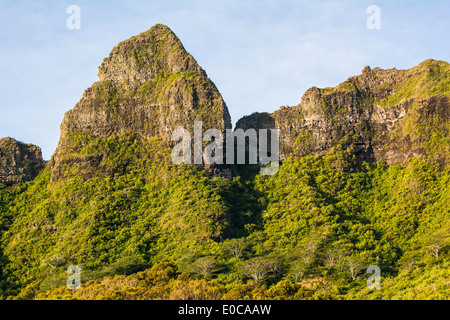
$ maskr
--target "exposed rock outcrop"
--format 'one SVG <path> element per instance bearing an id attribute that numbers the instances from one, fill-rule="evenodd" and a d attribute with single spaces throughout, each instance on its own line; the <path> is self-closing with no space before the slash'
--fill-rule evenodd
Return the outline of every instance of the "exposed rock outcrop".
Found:
<path id="1" fill-rule="evenodd" d="M 51 160 L 52 181 L 57 181 L 63 174 L 67 165 L 87 166 L 91 165 L 94 169 L 102 159 L 88 159 L 76 153 L 80 146 L 71 142 L 71 137 L 80 133 L 85 133 L 98 138 L 106 138 L 112 135 L 134 134 L 140 139 L 160 138 L 163 148 L 171 145 L 171 134 L 177 127 L 182 127 L 192 132 L 194 121 L 203 121 L 203 130 L 215 128 L 223 131 L 231 126 L 231 119 L 226 104 L 217 88 L 191 55 L 187 53 L 179 39 L 166 25 L 155 25 L 151 29 L 118 44 L 104 60 L 99 69 L 99 80 L 86 90 L 81 99 L 74 108 L 66 113 L 60 127 L 61 137 L 56 151 Z"/>
<path id="2" fill-rule="evenodd" d="M 450 66 L 447 62 L 428 60 L 409 70 L 383 69 L 366 67 L 361 75 L 350 78 L 336 87 L 321 89 L 314 87 L 306 91 L 299 105 L 292 107 L 283 107 L 272 113 L 256 113 L 238 120 L 236 127 L 244 129 L 253 128 L 280 128 L 280 158 L 285 158 L 291 154 L 298 157 L 310 154 L 318 155 L 326 153 L 333 147 L 340 145 L 362 160 L 371 161 L 381 160 L 388 164 L 405 163 L 408 159 L 422 155 L 430 156 L 441 162 L 446 159 L 450 150 L 438 147 L 440 139 L 448 139 L 450 126 L 449 122 L 450 108 Z"/>
<path id="3" fill-rule="evenodd" d="M 211 128 L 223 130 L 231 128 L 231 119 L 226 105 L 219 91 L 193 57 L 186 51 L 178 38 L 166 25 L 156 25 L 150 29 L 118 44 L 100 66 L 98 75 L 100 80 L 87 89 L 76 106 L 65 114 L 61 127 L 61 137 L 56 151 L 51 160 L 52 181 L 75 174 L 82 168 L 84 177 L 90 178 L 101 171 L 102 163 L 114 157 L 114 150 L 103 150 L 94 155 L 82 149 L 89 144 L 89 137 L 106 140 L 113 136 L 117 137 L 128 136 L 130 145 L 136 140 L 145 141 L 157 138 L 161 150 L 172 147 L 171 134 L 179 127 L 189 129 L 192 137 L 194 121 L 202 121 L 203 132 Z M 425 155 L 439 162 L 446 162 L 449 143 L 441 143 L 449 136 L 450 66 L 447 62 L 428 60 L 411 69 L 403 70 L 364 67 L 361 75 L 352 77 L 336 87 L 321 89 L 314 87 L 305 92 L 299 105 L 292 107 L 283 107 L 272 113 L 256 113 L 238 120 L 236 128 L 248 129 L 275 128 L 280 129 L 280 160 L 292 155 L 297 157 L 324 154 L 336 146 L 341 146 L 361 160 L 372 161 L 382 160 L 388 164 L 404 163 L 410 158 Z M 213 174 L 229 176 L 229 172 L 221 172 L 225 167 L 203 166 Z M 121 170 L 112 170 L 114 174 L 125 172 Z"/>
<path id="4" fill-rule="evenodd" d="M 45 162 L 43 161 L 41 149 L 35 145 L 22 143 L 12 138 L 2 138 L 0 141 L 0 189 L 4 188 L 4 187 L 29 181 L 34 179 L 45 166 Z"/>

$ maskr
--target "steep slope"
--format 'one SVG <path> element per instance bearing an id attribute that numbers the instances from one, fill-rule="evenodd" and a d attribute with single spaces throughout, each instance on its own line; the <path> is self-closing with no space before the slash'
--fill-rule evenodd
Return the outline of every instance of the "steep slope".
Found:
<path id="1" fill-rule="evenodd" d="M 212 175 L 200 166 L 174 165 L 170 158 L 172 131 L 181 126 L 191 131 L 195 120 L 203 120 L 203 130 L 210 128 L 224 130 L 230 127 L 229 113 L 218 90 L 168 27 L 156 25 L 152 29 L 117 45 L 99 68 L 100 81 L 93 84 L 73 109 L 67 112 L 61 126 L 61 139 L 50 164 L 32 181 L 0 190 L 0 297 L 32 298 L 129 299 L 284 299 L 407 298 L 415 295 L 436 298 L 450 298 L 448 263 L 450 255 L 449 193 L 450 187 L 448 124 L 449 68 L 447 63 L 429 60 L 410 70 L 383 70 L 366 68 L 363 73 L 334 88 L 308 90 L 298 106 L 280 109 L 272 114 L 255 114 L 238 121 L 241 128 L 280 128 L 283 163 L 275 176 L 262 176 L 251 166 L 243 166 L 234 171 L 239 175 L 231 180 Z M 374 264 L 382 268 L 382 290 L 373 292 L 366 288 L 365 268 Z M 77 265 L 82 269 L 80 290 L 69 290 L 66 285 L 69 265 Z"/>
<path id="2" fill-rule="evenodd" d="M 99 80 L 86 90 L 81 99 L 74 108 L 66 113 L 61 125 L 61 137 L 56 151 L 51 160 L 52 179 L 53 183 L 65 176 L 71 176 L 70 171 L 73 167 L 82 168 L 80 173 L 87 178 L 105 171 L 104 164 L 110 156 L 105 153 L 87 154 L 80 153 L 82 147 L 89 139 L 127 136 L 131 139 L 146 140 L 154 138 L 160 139 L 162 149 L 171 146 L 170 136 L 178 126 L 193 132 L 194 121 L 202 121 L 204 131 L 210 128 L 223 130 L 231 128 L 231 119 L 224 100 L 215 86 L 195 60 L 184 48 L 181 42 L 168 27 L 159 24 L 140 34 L 122 42 L 115 47 L 99 68 Z M 112 172 L 123 172 L 124 168 L 119 164 Z"/>
<path id="3" fill-rule="evenodd" d="M 0 188 L 14 184 L 18 184 L 33 180 L 45 166 L 42 156 L 41 149 L 35 145 L 22 143 L 11 138 L 2 138 L 0 141 Z"/>
<path id="4" fill-rule="evenodd" d="M 360 159 L 370 161 L 382 160 L 388 164 L 399 163 L 405 164 L 408 159 L 422 155 L 428 156 L 439 162 L 448 162 L 450 124 L 448 120 L 450 115 L 450 65 L 442 61 L 428 60 L 409 70 L 383 69 L 366 67 L 361 75 L 352 77 L 336 87 L 321 89 L 313 87 L 304 94 L 299 105 L 289 108 L 283 107 L 271 114 L 262 114 L 256 113 L 239 120 L 235 128 L 280 128 L 280 151 L 282 159 L 292 155 L 299 157 L 311 154 L 320 155 L 339 145 Z"/>
<path id="5" fill-rule="evenodd" d="M 25 285 L 47 281 L 43 286 L 50 285 L 70 263 L 80 265 L 87 274 L 111 274 L 138 270 L 168 256 L 178 260 L 218 241 L 227 230 L 228 220 L 226 207 L 220 195 L 222 185 L 200 166 L 173 165 L 170 156 L 171 134 L 178 126 L 193 132 L 194 121 L 203 121 L 203 131 L 213 127 L 222 131 L 231 127 L 230 118 L 225 102 L 216 87 L 170 29 L 163 25 L 156 25 L 147 31 L 122 42 L 114 48 L 99 68 L 100 80 L 87 89 L 75 107 L 66 113 L 61 125 L 61 137 L 56 151 L 46 169 L 33 181 L 28 184 L 6 189 L 0 196 L 0 216 L 2 240 L 0 255 L 1 278 L 0 287 L 6 296 Z"/>

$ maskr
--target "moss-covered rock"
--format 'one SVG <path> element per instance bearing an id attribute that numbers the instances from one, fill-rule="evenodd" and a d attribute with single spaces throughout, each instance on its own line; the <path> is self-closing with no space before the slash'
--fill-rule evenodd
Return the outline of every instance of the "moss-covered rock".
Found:
<path id="1" fill-rule="evenodd" d="M 77 141 L 73 142 L 73 135 L 77 136 L 81 133 L 102 139 L 130 133 L 143 140 L 155 138 L 161 139 L 162 149 L 171 145 L 171 134 L 178 126 L 193 132 L 194 121 L 203 121 L 203 131 L 212 128 L 223 130 L 231 128 L 231 119 L 226 105 L 219 91 L 195 60 L 184 48 L 181 42 L 167 26 L 156 25 L 150 29 L 118 44 L 104 60 L 99 69 L 100 80 L 87 89 L 74 108 L 66 113 L 61 126 L 61 137 L 56 151 L 51 160 L 52 178 L 53 183 L 68 174 L 67 166 L 76 166 L 90 169 L 93 175 L 98 169 L 98 158 L 84 158 L 79 155 L 82 145 Z M 108 157 L 113 155 L 102 155 Z"/>
<path id="2" fill-rule="evenodd" d="M 411 157 L 426 156 L 443 163 L 448 161 L 450 141 L 449 135 L 450 125 L 449 117 L 450 97 L 450 66 L 447 62 L 431 60 L 426 60 L 414 68 L 407 70 L 371 68 L 366 67 L 361 75 L 355 76 L 335 87 L 321 89 L 314 87 L 306 91 L 299 105 L 289 108 L 283 107 L 271 114 L 264 114 L 264 123 L 258 120 L 263 116 L 257 113 L 239 120 L 236 128 L 280 128 L 280 151 L 282 160 L 290 155 L 298 156 L 325 154 L 334 147 L 340 145 L 362 160 L 374 162 L 380 160 L 389 164 L 398 163 L 406 163 Z"/>
<path id="3" fill-rule="evenodd" d="M 45 166 L 45 162 L 43 161 L 41 149 L 35 145 L 22 143 L 12 138 L 2 138 L 0 141 L 0 189 L 13 184 L 17 184 L 33 180 Z"/>

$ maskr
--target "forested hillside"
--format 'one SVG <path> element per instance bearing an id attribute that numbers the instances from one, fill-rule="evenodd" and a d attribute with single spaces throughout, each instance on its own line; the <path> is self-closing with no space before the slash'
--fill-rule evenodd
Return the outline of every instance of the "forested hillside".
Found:
<path id="1" fill-rule="evenodd" d="M 171 159 L 170 133 L 179 125 L 191 130 L 194 120 L 203 120 L 205 129 L 216 127 L 223 131 L 231 126 L 227 108 L 218 90 L 167 26 L 157 26 L 118 45 L 100 67 L 100 80 L 87 90 L 75 108 L 66 114 L 57 151 L 45 168 L 31 181 L 17 183 L 0 190 L 0 295 L 2 299 L 450 299 L 450 216 L 449 209 L 450 193 L 449 128 L 450 68 L 447 62 L 428 60 L 410 70 L 365 69 L 362 75 L 353 77 L 335 88 L 309 89 L 298 106 L 283 108 L 271 114 L 254 114 L 238 121 L 237 128 L 280 128 L 282 163 L 276 175 L 260 175 L 258 165 L 233 165 L 213 166 L 175 165 Z M 66 269 L 72 265 L 81 267 L 81 288 L 68 289 Z M 367 267 L 377 265 L 381 271 L 381 289 L 367 288 Z"/>

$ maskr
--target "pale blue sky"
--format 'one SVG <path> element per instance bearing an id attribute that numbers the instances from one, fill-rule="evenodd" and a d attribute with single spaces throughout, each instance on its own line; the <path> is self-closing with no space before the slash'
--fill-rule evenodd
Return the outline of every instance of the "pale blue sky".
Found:
<path id="1" fill-rule="evenodd" d="M 348 1 L 229 0 L 101 1 L 36 1 L 0 0 L 0 137 L 10 136 L 24 142 L 38 144 L 42 149 L 45 160 L 50 158 L 59 140 L 59 126 L 65 112 L 73 107 L 87 88 L 97 81 L 98 66 L 117 43 L 146 30 L 156 23 L 166 24 L 178 35 L 185 47 L 196 59 L 220 90 L 229 108 L 234 123 L 241 117 L 256 111 L 274 111 L 282 105 L 297 105 L 305 91 L 312 86 L 324 87 L 335 86 L 349 77 L 360 73 L 364 66 L 405 69 L 410 68 L 429 58 L 450 61 L 450 0 L 412 1 L 401 0 L 377 1 L 356 0 Z M 365 10 L 373 3 L 381 8 L 381 30 L 369 30 L 365 24 L 369 15 Z M 66 8 L 73 4 L 81 7 L 81 30 L 68 30 Z"/>

